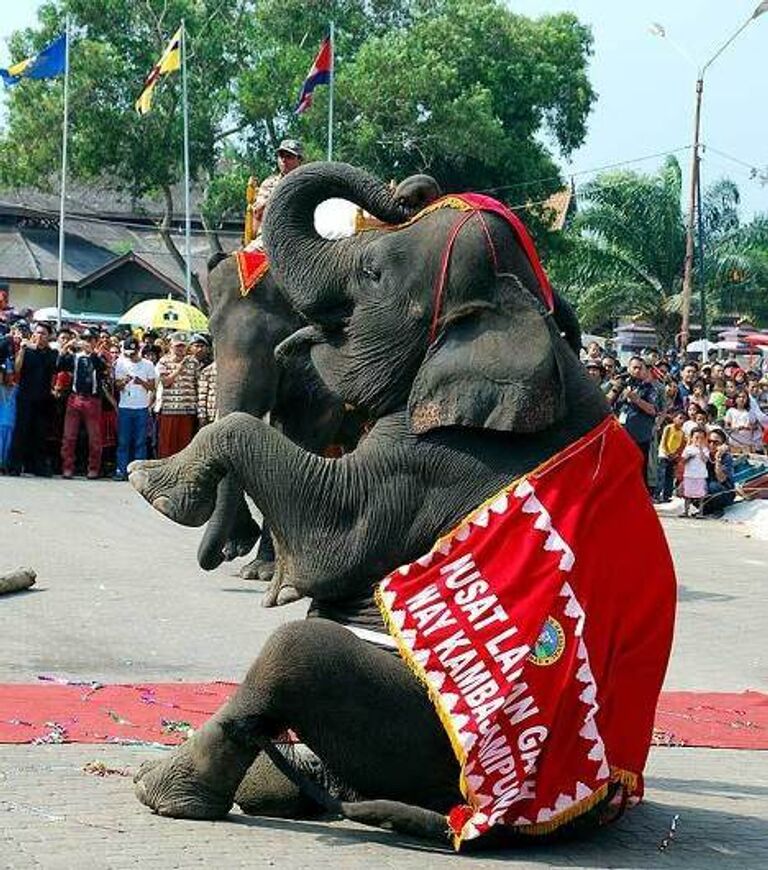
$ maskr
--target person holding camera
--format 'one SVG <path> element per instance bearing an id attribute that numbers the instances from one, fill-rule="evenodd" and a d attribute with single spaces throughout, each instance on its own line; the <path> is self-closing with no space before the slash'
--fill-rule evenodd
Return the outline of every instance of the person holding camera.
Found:
<path id="1" fill-rule="evenodd" d="M 50 346 L 51 328 L 47 323 L 36 323 L 32 337 L 21 337 L 14 364 L 18 386 L 16 396 L 16 419 L 8 466 L 9 475 L 19 475 L 23 471 L 40 476 L 50 476 L 51 472 L 45 448 L 46 434 L 51 421 L 52 407 L 51 390 L 56 368 L 57 354 Z M 26 332 L 19 321 L 17 328 L 20 335 Z"/>
<path id="2" fill-rule="evenodd" d="M 56 370 L 72 374 L 71 393 L 67 401 L 61 450 L 62 478 L 69 479 L 73 478 L 75 467 L 75 453 L 78 436 L 81 426 L 85 425 L 88 441 L 88 460 L 87 479 L 99 478 L 101 463 L 102 443 L 101 424 L 103 386 L 107 364 L 97 348 L 98 336 L 86 328 L 78 338 L 73 338 L 65 342 L 60 350 Z"/>
<path id="3" fill-rule="evenodd" d="M 703 505 L 703 514 L 719 517 L 726 508 L 733 504 L 736 498 L 733 457 L 728 446 L 726 433 L 722 428 L 714 427 L 708 432 L 707 480 L 707 496 Z"/>
<path id="4" fill-rule="evenodd" d="M 634 355 L 628 362 L 626 375 L 620 379 L 620 386 L 614 386 L 615 397 L 615 411 L 622 426 L 641 451 L 643 462 L 643 476 L 647 486 L 649 453 L 653 440 L 656 417 L 661 409 L 657 386 L 648 379 L 648 370 L 643 358 Z M 610 401 L 611 393 L 607 395 Z"/>

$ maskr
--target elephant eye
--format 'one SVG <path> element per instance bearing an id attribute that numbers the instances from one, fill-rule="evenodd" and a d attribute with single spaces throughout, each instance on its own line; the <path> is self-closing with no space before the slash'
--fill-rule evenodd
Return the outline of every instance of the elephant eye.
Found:
<path id="1" fill-rule="evenodd" d="M 379 281 L 381 277 L 381 273 L 380 270 L 370 267 L 362 267 L 362 273 L 364 277 L 375 282 Z"/>

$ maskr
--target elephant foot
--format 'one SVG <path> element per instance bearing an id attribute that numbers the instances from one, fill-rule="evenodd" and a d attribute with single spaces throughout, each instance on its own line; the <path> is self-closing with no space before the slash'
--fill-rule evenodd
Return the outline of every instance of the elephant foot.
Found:
<path id="1" fill-rule="evenodd" d="M 157 510 L 175 522 L 187 526 L 202 526 L 210 517 L 216 505 L 216 482 L 211 468 L 198 461 L 184 460 L 184 452 L 166 459 L 133 461 L 128 468 L 129 480 L 133 487 Z"/>
<path id="2" fill-rule="evenodd" d="M 271 582 L 275 572 L 275 561 L 266 561 L 258 557 L 247 563 L 240 568 L 239 575 L 242 579 L 251 580 L 256 580 L 264 582 Z"/>
<path id="3" fill-rule="evenodd" d="M 284 580 L 277 574 L 275 574 L 265 592 L 261 603 L 263 607 L 269 608 L 277 606 L 283 606 L 299 600 L 303 597 L 291 583 Z"/>
<path id="4" fill-rule="evenodd" d="M 240 764 L 240 758 L 233 762 L 233 753 L 223 745 L 220 727 L 211 720 L 205 727 L 167 757 L 142 764 L 134 778 L 136 797 L 157 815 L 187 819 L 215 820 L 224 818 L 232 808 L 235 792 L 247 765 Z"/>
<path id="5" fill-rule="evenodd" d="M 321 806 L 303 794 L 297 786 L 278 770 L 267 756 L 261 754 L 248 770 L 235 795 L 235 802 L 243 812 L 249 815 L 293 819 L 315 818 L 323 812 Z"/>

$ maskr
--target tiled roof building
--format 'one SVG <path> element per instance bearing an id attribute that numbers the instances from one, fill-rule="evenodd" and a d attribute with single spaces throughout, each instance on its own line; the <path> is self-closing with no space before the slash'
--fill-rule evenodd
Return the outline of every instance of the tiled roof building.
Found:
<path id="1" fill-rule="evenodd" d="M 155 224 L 163 215 L 155 203 L 126 202 L 120 195 L 97 191 L 80 191 L 68 199 L 65 225 L 64 288 L 63 307 L 72 312 L 90 311 L 115 316 L 145 298 L 171 295 L 180 298 L 185 296 L 185 277 L 183 268 L 167 248 Z M 18 310 L 55 306 L 58 271 L 58 196 L 34 191 L 0 191 L 0 286 L 9 290 L 9 304 Z M 211 240 L 203 231 L 198 217 L 193 220 L 192 268 L 204 282 L 207 261 L 212 251 Z M 233 224 L 217 235 L 218 243 L 226 250 L 232 250 L 240 244 L 239 225 Z M 179 251 L 184 250 L 183 217 L 174 214 L 173 233 Z"/>

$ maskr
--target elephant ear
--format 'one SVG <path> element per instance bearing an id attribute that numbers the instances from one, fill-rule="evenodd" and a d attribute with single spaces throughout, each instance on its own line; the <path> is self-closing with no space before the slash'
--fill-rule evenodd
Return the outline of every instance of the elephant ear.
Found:
<path id="1" fill-rule="evenodd" d="M 441 336 L 430 349 L 415 378 L 408 401 L 408 412 L 412 431 L 419 434 L 441 427 L 459 426 L 519 433 L 533 433 L 547 428 L 562 418 L 566 409 L 560 348 L 563 342 L 551 317 L 543 315 L 532 300 L 518 294 L 502 307 L 486 307 L 469 311 L 446 326 Z"/>

